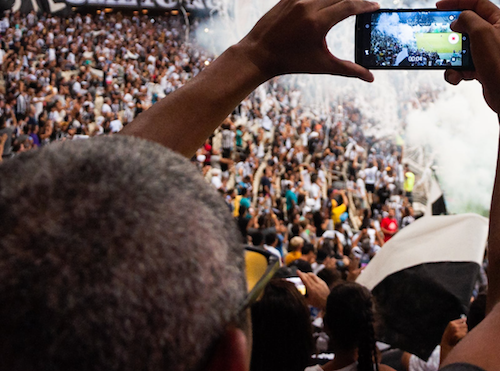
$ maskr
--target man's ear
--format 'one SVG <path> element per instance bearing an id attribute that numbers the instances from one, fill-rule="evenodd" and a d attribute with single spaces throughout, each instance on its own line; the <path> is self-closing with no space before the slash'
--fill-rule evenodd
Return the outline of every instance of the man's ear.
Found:
<path id="1" fill-rule="evenodd" d="M 249 349 L 247 338 L 242 330 L 237 328 L 228 328 L 222 336 L 213 353 L 208 364 L 207 371 L 248 371 L 249 369 L 250 358 Z"/>

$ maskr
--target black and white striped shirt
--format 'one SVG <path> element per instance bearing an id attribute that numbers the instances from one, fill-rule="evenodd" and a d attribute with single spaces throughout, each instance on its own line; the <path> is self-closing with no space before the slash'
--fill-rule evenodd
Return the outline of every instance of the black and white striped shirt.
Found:
<path id="1" fill-rule="evenodd" d="M 16 113 L 19 114 L 26 114 L 27 110 L 28 104 L 29 103 L 27 99 L 23 94 L 19 94 L 17 98 L 16 107 Z"/>
<path id="2" fill-rule="evenodd" d="M 224 129 L 222 132 L 222 142 L 221 144 L 223 149 L 231 149 L 233 146 L 234 139 L 235 137 L 235 133 L 228 129 Z"/>

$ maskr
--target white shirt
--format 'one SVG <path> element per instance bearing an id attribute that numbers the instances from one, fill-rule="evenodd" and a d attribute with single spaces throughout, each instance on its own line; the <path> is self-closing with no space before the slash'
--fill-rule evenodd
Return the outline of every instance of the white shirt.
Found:
<path id="1" fill-rule="evenodd" d="M 282 262 L 281 260 L 282 258 L 279 252 L 275 247 L 267 245 L 264 244 L 263 246 L 265 250 L 276 256 L 278 259 L 280 264 L 280 268 L 282 266 Z"/>
<path id="2" fill-rule="evenodd" d="M 69 54 L 67 59 L 70 64 L 74 65 L 76 63 L 76 59 L 74 54 L 72 52 L 70 53 Z"/>
<path id="3" fill-rule="evenodd" d="M 211 184 L 217 189 L 221 188 L 222 184 L 221 178 L 218 176 L 212 176 L 211 183 Z"/>
<path id="4" fill-rule="evenodd" d="M 49 57 L 49 61 L 55 61 L 56 59 L 56 52 L 54 48 L 49 48 L 48 53 Z"/>
<path id="5" fill-rule="evenodd" d="M 0 32 L 4 33 L 10 26 L 9 18 L 6 15 L 0 22 Z"/>
<path id="6" fill-rule="evenodd" d="M 115 133 L 120 131 L 123 127 L 123 126 L 122 122 L 118 119 L 117 119 L 110 122 L 110 126 L 111 132 Z"/>
<path id="7" fill-rule="evenodd" d="M 345 235 L 338 231 L 334 230 L 328 230 L 323 233 L 322 237 L 325 238 L 334 239 L 336 235 L 337 236 L 342 245 L 345 246 L 347 241 Z"/>
<path id="8" fill-rule="evenodd" d="M 375 184 L 378 170 L 379 169 L 375 166 L 372 167 L 367 169 L 365 169 L 365 183 L 368 184 L 372 185 Z"/>
<path id="9" fill-rule="evenodd" d="M 440 359 L 440 346 L 438 345 L 433 352 L 429 358 L 427 362 L 426 362 L 414 355 L 411 355 L 409 363 L 409 371 L 436 371 L 439 369 Z"/>
<path id="10" fill-rule="evenodd" d="M 366 193 L 365 184 L 365 183 L 362 178 L 358 178 L 356 182 L 358 189 L 358 190 L 360 197 L 364 197 Z"/>
<path id="11" fill-rule="evenodd" d="M 74 93 L 77 94 L 81 93 L 81 83 L 77 81 L 74 82 L 76 83 L 74 83 L 72 88 L 73 88 Z"/>
<path id="12" fill-rule="evenodd" d="M 371 244 L 375 244 L 376 242 L 376 230 L 372 228 L 368 228 L 367 231 L 369 239 L 370 237 L 370 242 Z M 356 240 L 360 234 L 362 232 L 358 232 L 353 238 L 353 240 Z"/>
<path id="13" fill-rule="evenodd" d="M 270 118 L 266 115 L 263 118 L 261 125 L 266 131 L 270 131 L 272 127 L 272 122 Z"/>
<path id="14" fill-rule="evenodd" d="M 302 173 L 303 183 L 302 188 L 306 191 L 308 192 L 311 188 L 311 184 L 310 175 L 307 170 L 303 170 Z"/>
<path id="15" fill-rule="evenodd" d="M 319 185 L 315 183 L 313 183 L 310 188 L 310 197 L 314 199 L 315 201 L 314 208 L 313 206 L 313 211 L 319 211 L 321 207 L 321 189 Z"/>
<path id="16" fill-rule="evenodd" d="M 102 114 L 111 113 L 112 111 L 112 110 L 110 105 L 106 103 L 105 102 L 102 106 L 101 110 Z"/>

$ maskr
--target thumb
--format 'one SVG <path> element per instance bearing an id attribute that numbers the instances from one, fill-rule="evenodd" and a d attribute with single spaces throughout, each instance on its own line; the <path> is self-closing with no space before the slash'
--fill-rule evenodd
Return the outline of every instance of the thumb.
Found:
<path id="1" fill-rule="evenodd" d="M 470 35 L 476 33 L 482 29 L 492 27 L 492 25 L 476 13 L 470 10 L 464 10 L 460 15 L 457 20 L 452 23 L 451 26 L 452 30 L 458 32 L 463 33 L 467 33 Z"/>

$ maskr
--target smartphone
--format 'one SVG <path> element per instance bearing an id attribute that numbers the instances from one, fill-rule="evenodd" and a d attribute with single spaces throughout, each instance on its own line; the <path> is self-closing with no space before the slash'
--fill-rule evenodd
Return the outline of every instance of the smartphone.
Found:
<path id="1" fill-rule="evenodd" d="M 470 53 L 470 44 L 468 35 L 451 31 L 450 24 L 460 16 L 461 10 L 445 11 L 433 9 L 382 9 L 376 12 L 363 14 L 356 16 L 355 49 L 355 62 L 369 69 L 444 69 L 448 68 L 473 70 L 472 57 Z"/>
<path id="2" fill-rule="evenodd" d="M 287 277 L 286 280 L 293 283 L 297 289 L 302 295 L 306 295 L 306 288 L 302 281 L 299 277 Z"/>

